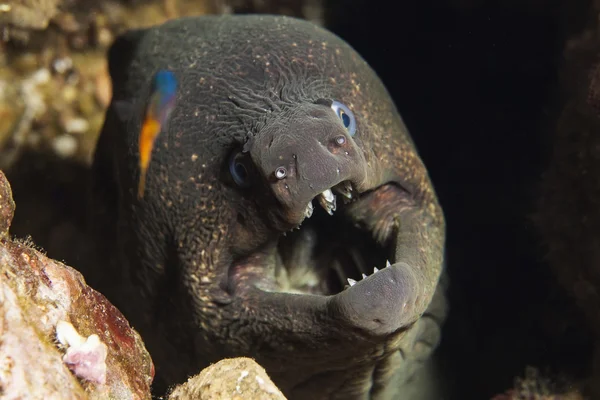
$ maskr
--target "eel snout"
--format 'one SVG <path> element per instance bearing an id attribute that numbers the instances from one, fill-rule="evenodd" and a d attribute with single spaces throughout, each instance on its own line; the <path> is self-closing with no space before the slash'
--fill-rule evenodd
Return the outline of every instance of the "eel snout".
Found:
<path id="1" fill-rule="evenodd" d="M 303 219 L 311 217 L 315 204 L 314 199 L 331 215 L 336 209 L 335 194 L 342 195 L 346 201 L 352 199 L 354 186 L 363 181 L 365 176 L 366 164 L 363 154 L 352 137 L 340 122 L 339 118 L 328 107 L 318 104 L 312 104 L 295 111 L 292 115 L 284 115 L 261 130 L 248 148 L 252 159 L 278 201 L 283 207 L 284 219 L 293 226 L 299 225 Z"/>

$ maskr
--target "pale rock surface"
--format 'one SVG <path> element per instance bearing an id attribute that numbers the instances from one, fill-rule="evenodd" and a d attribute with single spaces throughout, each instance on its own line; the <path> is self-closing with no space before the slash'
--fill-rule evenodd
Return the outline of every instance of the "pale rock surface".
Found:
<path id="1" fill-rule="evenodd" d="M 243 400 L 247 399 L 260 400 L 286 400 L 284 396 L 271 380 L 264 369 L 260 365 L 250 358 L 240 357 L 241 358 L 224 359 L 202 370 L 199 374 L 192 377 L 185 383 L 176 387 L 169 396 L 169 400 Z"/>

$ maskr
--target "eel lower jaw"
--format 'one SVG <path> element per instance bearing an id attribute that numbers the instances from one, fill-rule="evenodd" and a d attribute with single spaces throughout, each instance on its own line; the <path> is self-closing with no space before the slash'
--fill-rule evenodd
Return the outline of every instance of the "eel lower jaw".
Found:
<path id="1" fill-rule="evenodd" d="M 384 339 L 406 328 L 416 321 L 419 316 L 414 313 L 411 297 L 417 288 L 419 280 L 406 263 L 390 263 L 387 267 L 380 269 L 360 280 L 351 283 L 339 293 L 327 295 L 290 293 L 270 290 L 255 284 L 248 285 L 237 295 L 247 308 L 252 309 L 252 319 L 259 321 L 271 321 L 271 331 L 283 340 L 287 337 L 295 342 L 300 341 L 313 342 L 316 334 L 323 339 L 324 346 L 330 346 L 331 341 L 342 343 L 347 341 L 354 344 L 358 341 L 374 344 L 373 340 Z"/>

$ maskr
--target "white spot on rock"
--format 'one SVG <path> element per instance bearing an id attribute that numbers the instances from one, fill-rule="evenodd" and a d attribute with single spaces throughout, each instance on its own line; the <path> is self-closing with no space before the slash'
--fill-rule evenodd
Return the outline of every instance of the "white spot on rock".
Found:
<path id="1" fill-rule="evenodd" d="M 106 364 L 107 350 L 107 346 L 101 342 L 97 334 L 93 334 L 85 338 L 78 333 L 71 323 L 64 321 L 59 321 L 56 327 L 56 335 L 59 342 L 68 348 L 62 360 L 77 377 L 98 384 L 102 384 L 106 383 L 106 372 L 107 368 Z"/>
<path id="2" fill-rule="evenodd" d="M 245 370 L 240 373 L 240 377 L 237 379 L 236 392 L 241 394 L 241 388 L 240 383 L 243 379 L 249 375 L 249 372 Z"/>

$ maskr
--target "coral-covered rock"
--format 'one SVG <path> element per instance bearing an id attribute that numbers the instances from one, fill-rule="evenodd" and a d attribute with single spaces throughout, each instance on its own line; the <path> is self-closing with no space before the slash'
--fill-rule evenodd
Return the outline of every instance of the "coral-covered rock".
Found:
<path id="1" fill-rule="evenodd" d="M 532 367 L 528 367 L 525 372 L 525 376 L 521 378 L 519 377 L 515 379 L 514 387 L 503 394 L 498 395 L 492 398 L 492 400 L 583 400 L 584 398 L 578 388 L 573 385 L 569 385 L 557 382 L 554 380 L 544 376 L 536 369 Z"/>
<path id="2" fill-rule="evenodd" d="M 0 11 L 0 25 L 5 24 L 10 24 L 21 28 L 38 29 L 45 29 L 48 25 L 50 21 L 58 12 L 59 7 L 62 0 L 9 0 L 2 3 L 2 8 Z"/>
<path id="3" fill-rule="evenodd" d="M 134 331 L 124 317 L 104 296 L 87 286 L 81 274 L 68 266 L 50 259 L 27 242 L 10 240 L 5 233 L 0 239 L 0 392 L 9 399 L 24 398 L 38 399 L 63 398 L 116 398 L 143 399 L 150 398 L 150 386 L 154 372 L 152 361 L 138 333 Z M 6 232 L 14 211 L 10 188 L 4 174 L 0 173 L 0 232 Z"/>
<path id="4" fill-rule="evenodd" d="M 202 370 L 200 374 L 190 378 L 187 382 L 176 387 L 170 395 L 168 400 L 240 400 L 244 399 L 267 400 L 285 400 L 284 396 L 271 380 L 264 369 L 252 359 L 241 357 L 230 359 L 224 359 Z"/>
<path id="5" fill-rule="evenodd" d="M 8 237 L 8 232 L 11 222 L 13 218 L 15 209 L 15 205 L 12 196 L 11 188 L 9 183 L 5 176 L 0 171 L 0 239 L 4 239 Z"/>

